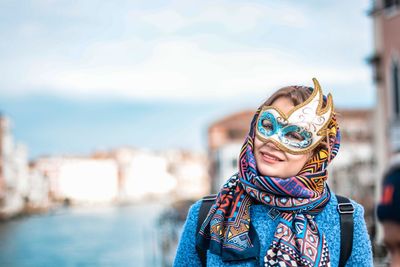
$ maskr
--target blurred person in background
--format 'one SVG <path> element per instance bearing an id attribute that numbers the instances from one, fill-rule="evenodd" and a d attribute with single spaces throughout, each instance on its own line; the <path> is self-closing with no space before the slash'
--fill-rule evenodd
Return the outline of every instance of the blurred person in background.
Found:
<path id="1" fill-rule="evenodd" d="M 383 225 L 384 235 L 384 243 L 389 253 L 389 258 L 390 266 L 395 267 L 400 267 L 400 164 L 398 163 L 391 167 L 384 177 L 382 189 L 382 193 L 380 203 L 378 204 L 377 213 L 378 218 Z"/>
<path id="2" fill-rule="evenodd" d="M 174 266 L 339 266 L 368 266 L 372 266 L 372 258 L 371 245 L 363 216 L 363 207 L 354 201 L 348 201 L 348 214 L 351 218 L 352 226 L 352 234 L 348 234 L 345 238 L 341 238 L 341 216 L 338 211 L 338 198 L 329 188 L 326 182 L 328 177 L 327 168 L 338 152 L 340 144 L 340 132 L 336 119 L 331 95 L 324 96 L 317 80 L 313 78 L 314 88 L 302 86 L 292 86 L 281 88 L 259 107 L 254 116 L 239 156 L 238 172 L 229 178 L 216 197 L 203 220 L 200 215 L 203 201 L 196 202 L 189 210 L 175 258 Z M 341 255 L 341 239 L 353 242 L 344 261 Z"/>

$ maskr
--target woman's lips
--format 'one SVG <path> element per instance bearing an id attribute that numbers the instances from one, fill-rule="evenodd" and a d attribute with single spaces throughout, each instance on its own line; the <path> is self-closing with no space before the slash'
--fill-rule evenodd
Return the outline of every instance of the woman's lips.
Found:
<path id="1" fill-rule="evenodd" d="M 282 161 L 281 159 L 269 153 L 264 152 L 260 152 L 263 160 L 264 161 L 268 163 L 276 163 Z"/>

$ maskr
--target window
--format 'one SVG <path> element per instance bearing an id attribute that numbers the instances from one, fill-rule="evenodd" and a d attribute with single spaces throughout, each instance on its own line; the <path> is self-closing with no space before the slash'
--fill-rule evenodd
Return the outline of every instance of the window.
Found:
<path id="1" fill-rule="evenodd" d="M 234 158 L 234 160 L 233 158 L 231 162 L 232 166 L 231 164 L 232 168 L 236 169 L 238 166 L 238 162 L 237 158 Z"/>
<path id="2" fill-rule="evenodd" d="M 394 112 L 395 118 L 400 118 L 400 95 L 399 72 L 398 63 L 394 62 L 392 66 L 391 74 L 392 80 L 393 103 L 394 108 Z"/>
<path id="3" fill-rule="evenodd" d="M 400 4 L 400 0 L 385 0 L 384 3 L 384 8 L 387 9 L 398 7 Z"/>
<path id="4" fill-rule="evenodd" d="M 244 131 L 240 129 L 229 129 L 227 133 L 229 138 L 232 139 L 243 139 L 246 135 L 246 131 Z"/>

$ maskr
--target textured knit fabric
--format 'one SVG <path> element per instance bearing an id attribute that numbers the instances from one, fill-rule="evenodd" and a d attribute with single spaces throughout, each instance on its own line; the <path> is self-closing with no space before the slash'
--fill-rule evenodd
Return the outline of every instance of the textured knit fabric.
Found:
<path id="1" fill-rule="evenodd" d="M 264 205 L 252 205 L 250 208 L 250 215 L 255 229 L 260 241 L 259 259 L 255 260 L 232 262 L 227 263 L 223 262 L 219 256 L 207 252 L 207 266 L 263 266 L 263 258 L 267 250 L 273 239 L 275 230 L 279 221 L 278 219 L 273 220 L 267 215 L 269 208 Z M 196 239 L 196 229 L 199 209 L 201 202 L 197 201 L 190 209 L 184 227 L 178 247 L 174 263 L 175 267 L 188 266 L 202 266 L 195 247 Z M 340 221 L 339 214 L 337 210 L 337 201 L 336 196 L 332 193 L 331 199 L 325 208 L 315 219 L 319 227 L 325 234 L 330 253 L 331 267 L 338 267 L 340 251 Z M 364 267 L 373 266 L 371 246 L 364 219 L 364 211 L 362 206 L 352 201 L 355 208 L 354 223 L 353 249 L 346 266 L 360 266 Z"/>

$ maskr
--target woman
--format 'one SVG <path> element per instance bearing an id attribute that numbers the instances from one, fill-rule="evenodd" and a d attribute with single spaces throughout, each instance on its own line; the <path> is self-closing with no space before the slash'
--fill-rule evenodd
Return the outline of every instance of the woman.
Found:
<path id="1" fill-rule="evenodd" d="M 331 95 L 324 96 L 317 80 L 313 78 L 314 88 L 299 86 L 285 87 L 274 93 L 257 111 L 251 123 L 250 130 L 239 155 L 239 172 L 231 177 L 219 192 L 215 202 L 197 234 L 196 227 L 200 202 L 195 203 L 190 209 L 177 251 L 174 266 L 202 266 L 195 245 L 207 251 L 207 266 L 338 266 L 340 251 L 340 221 L 337 209 L 337 198 L 330 190 L 326 182 L 328 175 L 326 168 L 338 152 L 340 141 L 340 134 L 336 119 Z M 352 201 L 354 208 L 354 231 L 352 252 L 346 266 L 372 266 L 371 246 L 363 217 L 363 207 Z"/>

